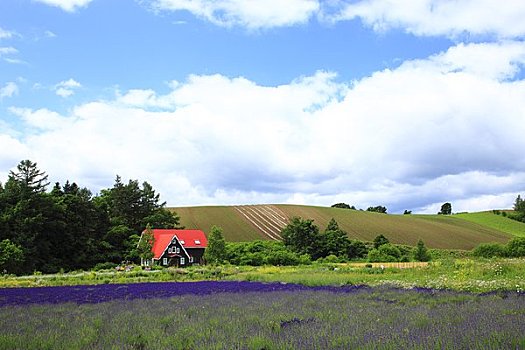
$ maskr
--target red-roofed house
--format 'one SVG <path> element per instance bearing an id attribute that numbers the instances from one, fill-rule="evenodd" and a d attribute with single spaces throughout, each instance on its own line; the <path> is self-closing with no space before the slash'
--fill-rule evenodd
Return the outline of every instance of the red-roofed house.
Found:
<path id="1" fill-rule="evenodd" d="M 203 231 L 199 230 L 161 229 L 152 229 L 154 237 L 154 241 L 152 249 L 154 255 L 151 261 L 141 261 L 142 265 L 149 266 L 156 264 L 163 266 L 186 266 L 196 264 L 202 264 L 204 252 L 207 245 L 207 239 Z"/>

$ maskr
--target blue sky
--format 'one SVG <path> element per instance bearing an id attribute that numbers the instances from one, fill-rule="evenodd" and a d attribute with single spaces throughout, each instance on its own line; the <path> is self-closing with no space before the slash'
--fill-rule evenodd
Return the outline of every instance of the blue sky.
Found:
<path id="1" fill-rule="evenodd" d="M 525 5 L 518 1 L 435 1 L 431 0 L 401 1 L 245 0 L 24 0 L 0 2 L 0 181 L 4 182 L 8 173 L 21 159 L 33 159 L 55 181 L 72 180 L 95 191 L 112 185 L 115 175 L 151 182 L 170 205 L 289 203 L 323 205 L 344 202 L 364 208 L 371 205 L 386 205 L 390 212 L 436 212 L 444 201 L 451 201 L 455 211 L 510 207 L 517 194 L 525 192 L 524 117 Z"/>

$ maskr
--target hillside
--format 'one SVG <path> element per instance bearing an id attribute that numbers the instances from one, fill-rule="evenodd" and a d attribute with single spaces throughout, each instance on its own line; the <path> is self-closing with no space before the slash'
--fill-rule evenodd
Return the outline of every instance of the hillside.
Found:
<path id="1" fill-rule="evenodd" d="M 519 237 L 525 237 L 525 224 L 515 220 L 510 219 L 501 215 L 497 215 L 490 211 L 490 212 L 462 213 L 453 216 L 488 227 Z"/>
<path id="2" fill-rule="evenodd" d="M 255 239 L 278 239 L 281 228 L 285 226 L 288 219 L 294 216 L 312 219 L 323 230 L 331 218 L 335 218 L 342 229 L 348 232 L 349 237 L 367 241 L 371 241 L 379 234 L 383 234 L 395 243 L 415 245 L 419 239 L 423 240 L 428 247 L 451 249 L 470 249 L 483 242 L 507 242 L 520 228 L 515 228 L 513 232 L 505 231 L 494 226 L 486 225 L 481 221 L 469 220 L 458 215 L 449 216 L 427 215 L 389 215 L 369 212 L 335 208 L 292 205 L 252 205 L 248 206 L 216 206 L 171 208 L 180 215 L 182 225 L 188 228 L 197 228 L 209 232 L 211 225 L 222 226 L 226 240 L 231 241 L 247 241 Z"/>

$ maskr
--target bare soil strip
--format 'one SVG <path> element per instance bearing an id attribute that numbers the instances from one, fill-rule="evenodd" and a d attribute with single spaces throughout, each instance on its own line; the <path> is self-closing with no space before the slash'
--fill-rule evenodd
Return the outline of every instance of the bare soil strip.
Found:
<path id="1" fill-rule="evenodd" d="M 235 206 L 235 209 L 251 223 L 255 227 L 263 234 L 274 240 L 280 240 L 279 235 L 275 233 L 275 229 L 273 229 L 265 224 L 263 220 L 260 220 L 260 215 L 254 215 L 253 211 L 249 209 L 252 206 Z"/>

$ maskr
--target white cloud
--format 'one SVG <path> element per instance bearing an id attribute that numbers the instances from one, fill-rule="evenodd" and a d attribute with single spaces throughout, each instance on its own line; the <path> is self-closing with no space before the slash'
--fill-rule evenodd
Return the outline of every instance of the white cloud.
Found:
<path id="1" fill-rule="evenodd" d="M 76 89 L 82 87 L 82 85 L 78 82 L 73 79 L 70 78 L 69 80 L 65 81 L 63 81 L 55 85 L 54 89 L 56 94 L 64 98 L 71 96 L 74 94 Z"/>
<path id="2" fill-rule="evenodd" d="M 24 108 L 10 107 L 9 112 L 21 118 L 28 126 L 37 128 L 41 130 L 55 130 L 65 126 L 73 120 L 61 116 L 57 113 L 46 109 L 41 109 L 34 111 L 30 110 L 32 109 Z"/>
<path id="3" fill-rule="evenodd" d="M 253 0 L 249 1 L 241 0 L 218 0 L 214 1 L 200 0 L 153 0 L 149 2 L 153 8 L 157 10 L 178 11 L 184 10 L 220 26 L 243 26 L 252 29 L 289 26 L 307 22 L 319 9 L 319 2 L 316 0 Z"/>
<path id="4" fill-rule="evenodd" d="M 16 36 L 16 33 L 12 31 L 6 30 L 0 27 L 0 40 L 3 39 L 8 39 L 13 37 Z"/>
<path id="5" fill-rule="evenodd" d="M 426 36 L 443 35 L 451 37 L 457 37 L 465 34 L 480 35 L 494 35 L 501 38 L 510 38 L 523 37 L 525 33 L 525 2 L 518 0 L 508 0 L 503 2 L 496 0 L 395 0 L 362 0 L 346 4 L 337 10 L 335 15 L 328 16 L 334 21 L 349 20 L 360 18 L 363 22 L 377 31 L 384 31 L 393 28 L 400 28 L 412 34 Z"/>
<path id="6" fill-rule="evenodd" d="M 395 69 L 382 71 L 350 84 L 339 83 L 333 73 L 321 72 L 278 86 L 262 86 L 244 78 L 229 78 L 221 75 L 191 76 L 184 82 L 172 82 L 170 93 L 160 94 L 153 90 L 132 90 L 118 94 L 113 101 L 98 101 L 79 105 L 66 116 L 48 110 L 12 109 L 28 126 L 25 138 L 18 140 L 27 154 L 52 176 L 61 181 L 69 179 L 96 190 L 111 186 L 115 175 L 149 181 L 171 205 L 289 202 L 328 205 L 338 202 L 346 202 L 364 208 L 370 205 L 386 205 L 391 212 L 408 210 L 436 212 L 437 203 L 452 202 L 455 211 L 510 207 L 514 196 L 525 191 L 525 122 L 525 82 L 515 75 L 524 61 L 525 42 L 505 42 L 493 44 L 461 44 L 426 59 L 405 62 Z M 7 153 L 0 148 L 0 160 Z"/>
<path id="7" fill-rule="evenodd" d="M 18 94 L 19 90 L 18 85 L 14 82 L 8 82 L 4 87 L 0 87 L 0 101 L 5 98 L 7 97 L 11 97 Z"/>
<path id="8" fill-rule="evenodd" d="M 80 8 L 88 6 L 88 4 L 93 0 L 35 0 L 35 1 L 48 5 L 52 6 L 57 7 L 67 12 L 73 12 Z"/>
<path id="9" fill-rule="evenodd" d="M 18 53 L 18 50 L 12 47 L 0 47 L 0 56 L 5 55 L 10 55 Z"/>

